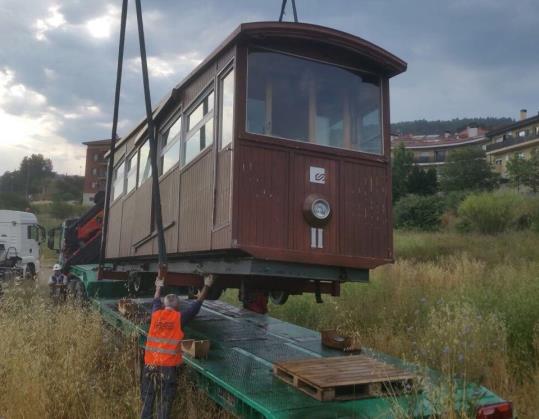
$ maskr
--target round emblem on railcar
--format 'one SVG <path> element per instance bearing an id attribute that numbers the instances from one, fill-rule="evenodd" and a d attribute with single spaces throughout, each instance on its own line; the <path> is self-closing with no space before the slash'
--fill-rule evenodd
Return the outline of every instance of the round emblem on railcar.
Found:
<path id="1" fill-rule="evenodd" d="M 311 226 L 316 227 L 322 227 L 328 223 L 331 217 L 332 213 L 331 207 L 327 199 L 318 194 L 310 194 L 306 199 L 303 206 L 303 214 L 305 219 Z"/>

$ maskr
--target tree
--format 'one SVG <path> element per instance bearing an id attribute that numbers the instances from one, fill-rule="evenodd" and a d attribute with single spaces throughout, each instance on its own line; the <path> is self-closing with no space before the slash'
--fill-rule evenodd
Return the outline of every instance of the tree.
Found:
<path id="1" fill-rule="evenodd" d="M 25 189 L 25 195 L 28 196 L 31 194 L 42 192 L 46 180 L 54 176 L 51 159 L 46 159 L 40 154 L 33 154 L 29 157 L 24 157 L 20 165 L 19 171 L 24 180 Z"/>
<path id="2" fill-rule="evenodd" d="M 414 156 L 413 153 L 405 148 L 403 143 L 400 143 L 394 152 L 392 162 L 392 182 L 393 202 L 397 201 L 408 192 L 407 187 L 407 180 L 413 168 L 413 160 Z"/>
<path id="3" fill-rule="evenodd" d="M 26 198 L 19 194 L 11 192 L 0 192 L 0 209 L 7 210 L 12 210 L 25 211 L 29 208 L 29 204 Z"/>
<path id="4" fill-rule="evenodd" d="M 484 150 L 478 146 L 470 146 L 450 152 L 445 165 L 440 170 L 440 183 L 441 189 L 445 192 L 468 190 L 491 190 L 498 186 L 499 182 L 499 175 L 491 170 L 490 164 L 486 161 Z"/>
<path id="5" fill-rule="evenodd" d="M 520 184 L 529 187 L 535 194 L 539 189 L 539 149 L 534 149 L 531 153 L 530 159 L 525 159 L 515 155 L 507 162 L 507 168 L 509 176 L 513 184 L 520 190 Z"/>
<path id="6" fill-rule="evenodd" d="M 430 168 L 427 170 L 422 169 L 416 166 L 414 166 L 408 176 L 407 181 L 407 193 L 419 195 L 431 195 L 436 193 L 438 189 L 437 173 L 435 168 Z"/>

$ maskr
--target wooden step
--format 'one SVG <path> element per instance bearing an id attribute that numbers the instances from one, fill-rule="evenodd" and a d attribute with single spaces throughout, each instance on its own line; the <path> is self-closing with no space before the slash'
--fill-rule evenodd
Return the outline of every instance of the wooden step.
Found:
<path id="1" fill-rule="evenodd" d="M 416 377 L 413 373 L 364 355 L 347 356 L 327 358 L 313 358 L 296 361 L 281 361 L 273 363 L 273 372 L 275 376 L 312 397 L 321 401 L 340 400 L 349 400 L 384 395 L 395 395 L 410 391 L 413 386 Z"/>

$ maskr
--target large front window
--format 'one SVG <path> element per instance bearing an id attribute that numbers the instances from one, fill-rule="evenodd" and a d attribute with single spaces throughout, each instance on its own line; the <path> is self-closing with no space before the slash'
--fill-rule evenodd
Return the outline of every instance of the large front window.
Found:
<path id="1" fill-rule="evenodd" d="M 360 151 L 375 154 L 382 154 L 381 103 L 380 78 L 348 69 L 274 52 L 258 50 L 250 50 L 248 60 L 248 78 L 246 131 L 253 133 Z"/>

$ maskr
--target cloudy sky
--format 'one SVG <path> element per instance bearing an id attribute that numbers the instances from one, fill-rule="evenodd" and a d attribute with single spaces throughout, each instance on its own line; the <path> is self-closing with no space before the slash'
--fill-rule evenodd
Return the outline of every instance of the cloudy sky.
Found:
<path id="1" fill-rule="evenodd" d="M 387 49 L 408 62 L 408 72 L 392 80 L 392 120 L 433 119 L 474 116 L 517 116 L 519 109 L 526 108 L 532 113 L 539 111 L 539 0 L 297 0 L 300 21 L 332 27 L 360 36 Z M 110 132 L 121 0 L 0 0 L 0 173 L 16 168 L 23 156 L 38 152 L 50 157 L 57 171 L 82 175 L 84 150 L 80 143 L 87 140 L 107 138 Z M 282 0 L 143 0 L 152 96 L 154 104 L 194 67 L 230 32 L 242 21 L 276 20 Z M 125 134 L 144 114 L 133 0 L 130 5 L 126 52 L 126 59 L 120 116 L 120 135 Z"/>

